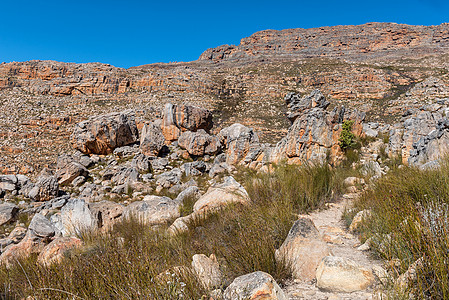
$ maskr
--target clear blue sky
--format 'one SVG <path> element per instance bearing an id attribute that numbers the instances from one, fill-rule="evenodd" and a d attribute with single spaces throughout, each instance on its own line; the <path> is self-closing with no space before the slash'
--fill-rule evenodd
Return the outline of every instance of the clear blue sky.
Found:
<path id="1" fill-rule="evenodd" d="M 281 0 L 267 1 L 263 0 L 255 1 L 236 0 L 218 1 L 163 1 L 69 0 L 35 0 L 31 1 L 17 0 L 0 0 L 2 13 L 0 19 L 0 62 L 21 61 L 34 59 L 73 62 L 102 62 L 125 68 L 150 63 L 196 60 L 205 49 L 225 44 L 239 44 L 240 39 L 260 30 L 269 29 L 304 28 L 338 25 L 355 25 L 370 22 L 392 22 L 419 25 L 436 25 L 449 21 L 449 0 L 405 0 L 351 1 L 325 0 L 289 1 Z"/>

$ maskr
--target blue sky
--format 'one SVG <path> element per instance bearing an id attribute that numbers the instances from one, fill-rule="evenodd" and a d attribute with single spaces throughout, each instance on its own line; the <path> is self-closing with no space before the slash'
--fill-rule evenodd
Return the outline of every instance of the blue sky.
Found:
<path id="1" fill-rule="evenodd" d="M 414 0 L 344 1 L 328 0 L 286 1 L 282 0 L 272 1 L 261 0 L 257 1 L 232 0 L 224 1 L 158 1 L 76 0 L 42 1 L 0 0 L 2 12 L 0 19 L 0 62 L 21 61 L 34 59 L 73 62 L 102 62 L 125 68 L 150 63 L 196 60 L 205 49 L 225 44 L 238 44 L 240 39 L 260 30 L 269 29 L 304 28 L 338 25 L 355 25 L 370 22 L 392 22 L 419 25 L 436 25 L 449 21 L 449 0 Z"/>

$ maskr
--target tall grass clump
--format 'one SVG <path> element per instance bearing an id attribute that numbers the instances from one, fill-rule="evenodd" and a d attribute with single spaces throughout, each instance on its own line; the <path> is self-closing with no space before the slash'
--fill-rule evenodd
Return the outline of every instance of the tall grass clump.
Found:
<path id="1" fill-rule="evenodd" d="M 71 252 L 64 257 L 61 263 L 46 267 L 36 263 L 36 256 L 32 256 L 19 262 L 8 269 L 0 266 L 0 299 L 19 299 L 31 296 L 37 299 L 201 299 L 209 293 L 201 284 L 191 269 L 192 255 L 201 253 L 207 255 L 216 254 L 224 279 L 222 288 L 226 287 L 235 277 L 255 271 L 264 271 L 270 274 L 281 284 L 291 276 L 289 265 L 275 260 L 275 251 L 281 246 L 298 215 L 320 207 L 339 192 L 333 188 L 338 180 L 337 171 L 325 164 L 299 166 L 278 165 L 269 173 L 257 173 L 249 169 L 240 170 L 236 179 L 245 186 L 251 199 L 251 204 L 247 205 L 236 204 L 228 206 L 204 216 L 199 216 L 189 223 L 187 232 L 171 235 L 166 230 L 169 224 L 156 228 L 152 228 L 133 219 L 128 219 L 116 224 L 110 232 L 91 234 L 87 237 L 83 248 Z M 182 215 L 190 213 L 194 201 L 189 198 L 181 210 Z"/>
<path id="2" fill-rule="evenodd" d="M 404 273 L 411 265 L 415 266 L 417 275 L 407 287 L 407 293 L 411 293 L 418 299 L 449 299 L 449 159 L 445 158 L 441 163 L 441 169 L 421 170 L 413 167 L 397 168 L 376 182 L 373 188 L 364 194 L 356 204 L 357 210 L 370 209 L 371 215 L 362 226 L 360 233 L 364 239 L 371 238 L 371 244 L 377 254 L 385 259 L 400 261 L 400 265 L 394 264 L 392 271 L 398 276 Z"/>

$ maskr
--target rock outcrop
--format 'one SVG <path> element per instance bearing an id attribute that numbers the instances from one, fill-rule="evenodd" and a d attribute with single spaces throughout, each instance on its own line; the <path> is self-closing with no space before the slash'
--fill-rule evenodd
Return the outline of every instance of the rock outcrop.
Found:
<path id="1" fill-rule="evenodd" d="M 129 111 L 118 113 L 114 113 L 93 117 L 86 121 L 76 124 L 74 131 L 71 137 L 72 146 L 83 153 L 88 154 L 110 154 L 115 148 L 131 144 L 137 142 L 139 138 L 135 118 L 134 112 Z"/>
<path id="2" fill-rule="evenodd" d="M 362 122 L 366 116 L 362 113 L 360 113 L 356 110 L 348 110 L 343 107 L 335 109 L 331 111 L 326 110 L 329 104 L 324 97 L 319 91 L 315 90 L 308 96 L 301 99 L 296 95 L 288 94 L 286 99 L 291 109 L 288 116 L 294 122 L 289 129 L 287 134 L 276 146 L 271 155 L 271 159 L 275 162 L 286 160 L 290 163 L 295 163 L 300 164 L 306 161 L 317 161 L 324 162 L 328 154 L 335 162 L 342 153 L 339 143 L 339 139 L 342 129 L 341 125 L 343 121 L 350 120 L 354 122 L 351 131 L 357 136 L 361 136 L 363 127 Z"/>
<path id="3" fill-rule="evenodd" d="M 257 134 L 250 128 L 238 123 L 237 123 L 225 128 L 220 131 L 219 136 L 225 146 L 226 152 L 226 162 L 232 165 L 236 165 L 246 158 L 252 148 L 259 146 L 259 139 Z M 255 156 L 260 153 L 257 153 Z"/>
<path id="4" fill-rule="evenodd" d="M 212 114 L 209 110 L 192 106 L 184 105 L 176 105 L 169 103 L 164 106 L 162 125 L 162 131 L 167 141 L 173 141 L 178 139 L 182 132 L 187 131 L 195 131 L 202 129 L 207 132 L 213 127 Z"/>

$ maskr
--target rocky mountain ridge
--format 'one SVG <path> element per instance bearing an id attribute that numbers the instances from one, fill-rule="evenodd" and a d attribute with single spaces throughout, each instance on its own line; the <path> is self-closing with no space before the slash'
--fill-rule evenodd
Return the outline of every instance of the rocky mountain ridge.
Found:
<path id="1" fill-rule="evenodd" d="M 431 54 L 440 54 L 447 53 L 449 45 L 449 23 L 444 23 L 437 26 L 418 26 L 390 23 L 368 23 L 363 25 L 351 26 L 339 26 L 304 29 L 266 30 L 255 33 L 249 37 L 242 39 L 239 45 L 225 45 L 206 50 L 198 60 L 224 61 L 241 60 L 248 60 L 257 58 L 274 57 L 281 59 L 321 57 L 340 57 L 351 60 L 367 60 L 375 58 L 386 58 L 410 56 L 414 57 Z"/>

